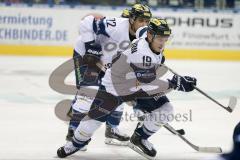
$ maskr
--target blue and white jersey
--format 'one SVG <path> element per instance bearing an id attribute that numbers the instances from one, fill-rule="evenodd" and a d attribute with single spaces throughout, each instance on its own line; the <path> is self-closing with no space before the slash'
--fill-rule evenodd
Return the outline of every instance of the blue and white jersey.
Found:
<path id="1" fill-rule="evenodd" d="M 103 52 L 103 56 L 101 56 L 101 61 L 104 66 L 107 67 L 111 66 L 112 57 L 119 51 L 123 51 L 125 50 L 130 46 L 131 42 L 129 36 L 129 20 L 125 18 L 106 18 L 106 17 L 99 20 L 97 20 L 92 16 L 87 16 L 81 21 L 80 28 L 80 36 L 74 48 L 79 54 L 84 55 L 85 53 L 84 43 L 87 42 L 95 40 L 95 42 L 100 44 L 102 48 Z"/>
<path id="2" fill-rule="evenodd" d="M 98 20 L 97 20 L 92 16 L 87 16 L 81 21 L 80 26 L 80 34 L 74 47 L 74 49 L 79 55 L 84 56 L 86 52 L 85 43 L 89 42 L 94 40 L 96 43 L 100 44 L 102 48 L 103 54 L 101 57 L 101 63 L 107 68 L 111 67 L 112 59 L 113 56 L 117 54 L 118 51 L 122 51 L 128 49 L 131 43 L 129 36 L 129 20 L 126 18 L 105 18 Z M 88 97 L 80 96 L 76 96 L 76 101 L 72 106 L 74 110 L 81 112 L 88 112 L 92 103 L 92 98 Z M 122 110 L 124 106 L 120 105 L 117 109 L 118 110 Z M 95 85 L 84 85 L 89 87 L 93 87 Z M 84 72 L 84 68 L 80 70 L 82 71 L 80 72 Z M 98 77 L 99 79 L 97 80 L 100 80 L 100 76 Z M 82 84 L 84 83 L 80 83 L 80 87 Z"/>
<path id="3" fill-rule="evenodd" d="M 154 89 L 154 88 L 158 87 L 151 84 L 151 82 L 158 78 L 156 76 L 156 71 L 161 63 L 163 57 L 162 53 L 158 54 L 153 53 L 149 47 L 149 43 L 147 42 L 145 38 L 141 38 L 134 40 L 130 48 L 126 50 L 121 54 L 117 55 L 113 61 L 112 68 L 108 69 L 102 79 L 102 85 L 104 85 L 108 93 L 110 93 L 116 96 L 123 96 L 132 94 L 141 89 L 145 91 Z M 164 82 L 163 86 L 164 90 L 168 88 L 168 83 Z"/>
<path id="4" fill-rule="evenodd" d="M 146 38 L 147 36 L 147 32 L 148 26 L 142 26 L 144 27 L 140 27 L 136 32 L 136 38 Z M 162 56 L 163 54 L 162 61 L 161 63 L 163 64 L 165 61 L 164 51 L 162 51 Z"/>

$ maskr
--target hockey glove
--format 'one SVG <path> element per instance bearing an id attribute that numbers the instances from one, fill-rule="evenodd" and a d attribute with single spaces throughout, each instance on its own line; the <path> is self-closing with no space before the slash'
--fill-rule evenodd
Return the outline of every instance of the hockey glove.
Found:
<path id="1" fill-rule="evenodd" d="M 102 52 L 102 48 L 100 44 L 96 43 L 93 41 L 91 42 L 89 42 L 85 43 L 85 47 L 86 51 L 85 55 L 83 56 L 83 60 L 84 64 L 86 64 L 90 67 L 94 67 L 96 66 L 96 62 L 97 64 L 100 60 L 100 56 L 101 57 L 103 53 Z"/>
<path id="2" fill-rule="evenodd" d="M 86 54 L 91 54 L 99 57 L 102 56 L 103 52 L 102 54 L 102 49 L 101 45 L 95 42 L 96 41 L 92 41 L 90 42 L 86 42 L 85 44 Z"/>
<path id="3" fill-rule="evenodd" d="M 195 87 L 197 82 L 196 78 L 192 77 L 186 76 L 181 77 L 181 76 L 174 75 L 172 79 L 170 80 L 168 79 L 170 87 L 171 88 L 175 89 L 176 90 L 185 92 L 189 92 L 193 90 L 194 90 L 194 85 Z"/>

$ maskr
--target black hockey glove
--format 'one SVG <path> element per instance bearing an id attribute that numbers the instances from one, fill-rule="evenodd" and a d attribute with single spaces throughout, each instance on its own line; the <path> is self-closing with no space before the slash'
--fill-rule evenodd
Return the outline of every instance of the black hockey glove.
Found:
<path id="1" fill-rule="evenodd" d="M 181 77 L 181 76 L 174 75 L 172 79 L 170 81 L 168 78 L 168 80 L 170 84 L 170 88 L 172 88 L 176 90 L 185 92 L 189 92 L 193 90 L 194 90 L 194 85 L 195 87 L 197 82 L 196 78 L 192 77 L 186 76 Z"/>
<path id="2" fill-rule="evenodd" d="M 96 41 L 92 41 L 90 42 L 86 42 L 85 44 L 86 54 L 91 54 L 99 57 L 102 56 L 103 52 L 102 54 L 102 49 L 101 45 L 95 42 Z"/>
<path id="3" fill-rule="evenodd" d="M 101 57 L 103 53 L 102 52 L 102 48 L 100 44 L 96 43 L 93 41 L 91 42 L 89 42 L 85 43 L 85 47 L 86 51 L 85 55 L 83 56 L 83 60 L 84 64 L 86 64 L 90 67 L 94 67 L 96 66 L 96 62 L 97 64 L 100 60 L 100 56 Z"/>

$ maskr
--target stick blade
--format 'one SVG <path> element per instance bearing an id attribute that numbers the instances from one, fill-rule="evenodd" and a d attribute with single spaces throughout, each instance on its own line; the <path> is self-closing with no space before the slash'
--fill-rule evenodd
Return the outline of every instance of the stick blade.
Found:
<path id="1" fill-rule="evenodd" d="M 199 152 L 210 153 L 222 153 L 222 149 L 219 147 L 199 147 L 198 150 Z"/>
<path id="2" fill-rule="evenodd" d="M 228 108 L 229 107 L 231 109 L 231 113 L 235 108 L 237 103 L 237 98 L 233 96 L 230 97 Z"/>

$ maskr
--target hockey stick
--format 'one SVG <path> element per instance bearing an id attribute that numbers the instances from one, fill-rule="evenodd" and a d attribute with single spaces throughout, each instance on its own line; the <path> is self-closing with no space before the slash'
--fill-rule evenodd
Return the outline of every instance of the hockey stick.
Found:
<path id="1" fill-rule="evenodd" d="M 177 132 L 181 135 L 185 135 L 185 130 L 183 129 L 179 129 L 175 131 Z M 168 128 L 164 125 L 165 130 L 166 129 L 173 134 L 176 135 L 175 132 L 174 132 Z"/>
<path id="2" fill-rule="evenodd" d="M 237 102 L 237 98 L 233 96 L 230 97 L 229 102 L 227 107 L 223 105 L 211 97 L 200 89 L 198 87 L 194 86 L 195 89 L 202 94 L 217 104 L 226 110 L 231 113 L 235 109 Z"/>
<path id="3" fill-rule="evenodd" d="M 233 111 L 236 106 L 237 102 L 237 98 L 233 96 L 231 96 L 227 107 L 223 105 L 210 96 L 206 93 L 197 87 L 195 86 L 193 87 L 200 93 L 205 96 L 209 99 L 217 104 L 224 109 L 231 113 L 232 111 L 233 113 Z M 161 65 L 165 67 L 169 70 L 169 71 L 178 76 L 180 76 L 179 74 L 174 71 L 170 68 L 165 65 Z"/>
<path id="4" fill-rule="evenodd" d="M 168 129 L 168 130 L 172 132 L 179 137 L 190 146 L 195 150 L 199 152 L 203 152 L 214 153 L 222 153 L 222 149 L 219 147 L 203 147 L 197 146 L 193 144 L 183 136 L 177 132 L 174 128 L 167 123 L 167 124 L 164 125 L 164 127 Z"/>

